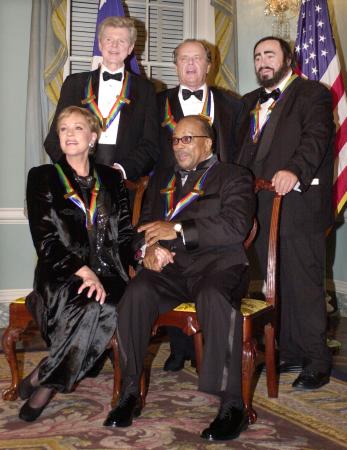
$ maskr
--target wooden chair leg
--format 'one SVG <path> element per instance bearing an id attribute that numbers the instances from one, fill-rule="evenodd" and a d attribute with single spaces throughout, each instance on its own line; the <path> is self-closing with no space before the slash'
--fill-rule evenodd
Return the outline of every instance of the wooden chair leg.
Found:
<path id="1" fill-rule="evenodd" d="M 199 331 L 193 335 L 196 360 L 196 372 L 199 374 L 201 370 L 202 359 L 203 355 L 203 339 L 201 331 Z"/>
<path id="2" fill-rule="evenodd" d="M 265 357 L 266 373 L 268 396 L 271 398 L 278 398 L 278 380 L 276 370 L 275 347 L 275 331 L 273 326 L 274 325 L 270 323 L 265 326 L 264 334 L 265 332 Z"/>
<path id="3" fill-rule="evenodd" d="M 5 331 L 2 338 L 2 344 L 3 350 L 11 370 L 11 384 L 8 388 L 3 390 L 2 395 L 3 400 L 8 401 L 12 401 L 17 399 L 18 395 L 19 373 L 17 357 L 16 352 L 16 343 L 20 338 L 25 329 L 21 328 L 14 328 L 8 327 Z"/>
<path id="4" fill-rule="evenodd" d="M 253 375 L 255 370 L 256 350 L 256 342 L 253 338 L 243 343 L 242 368 L 242 389 L 243 399 L 244 405 L 247 411 L 249 422 L 251 424 L 256 423 L 257 415 L 255 411 L 252 406 L 252 383 Z"/>

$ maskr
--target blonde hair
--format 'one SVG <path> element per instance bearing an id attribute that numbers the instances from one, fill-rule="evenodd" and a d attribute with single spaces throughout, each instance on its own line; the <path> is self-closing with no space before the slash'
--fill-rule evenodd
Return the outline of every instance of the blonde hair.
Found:
<path id="1" fill-rule="evenodd" d="M 133 19 L 127 17 L 113 16 L 109 16 L 100 23 L 98 30 L 98 39 L 100 40 L 103 33 L 106 27 L 121 28 L 127 28 L 129 31 L 129 36 L 130 44 L 133 45 L 135 44 L 137 36 L 137 31 L 135 27 L 135 23 Z"/>
<path id="2" fill-rule="evenodd" d="M 56 131 L 59 135 L 59 128 L 62 120 L 74 113 L 78 114 L 84 118 L 88 124 L 89 128 L 91 132 L 95 132 L 97 135 L 97 139 L 99 139 L 101 132 L 100 125 L 98 119 L 87 109 L 76 106 L 69 106 L 62 110 L 59 115 L 57 119 Z"/>

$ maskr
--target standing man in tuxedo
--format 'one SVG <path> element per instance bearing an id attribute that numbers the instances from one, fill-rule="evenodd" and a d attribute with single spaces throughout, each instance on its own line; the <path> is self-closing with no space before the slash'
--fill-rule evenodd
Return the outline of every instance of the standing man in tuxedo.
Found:
<path id="1" fill-rule="evenodd" d="M 96 162 L 112 166 L 122 171 L 124 178 L 135 179 L 150 172 L 159 156 L 157 111 L 155 93 L 152 83 L 125 70 L 124 60 L 132 53 L 136 40 L 137 32 L 132 19 L 123 17 L 112 16 L 105 19 L 100 25 L 98 32 L 99 46 L 103 59 L 101 67 L 91 72 L 76 73 L 67 77 L 63 84 L 55 115 L 48 135 L 44 144 L 46 150 L 54 163 L 62 156 L 56 129 L 57 118 L 62 109 L 71 105 L 86 107 L 93 112 L 99 120 L 102 129 L 102 133 L 96 151 Z"/>
<path id="2" fill-rule="evenodd" d="M 160 154 L 158 164 L 160 168 L 170 167 L 175 161 L 174 153 L 171 144 L 172 133 L 175 125 L 183 116 L 201 114 L 207 118 L 213 126 L 216 136 L 215 151 L 220 161 L 231 162 L 233 154 L 236 149 L 236 134 L 241 116 L 242 102 L 234 96 L 226 91 L 215 87 L 209 87 L 206 83 L 206 78 L 211 66 L 211 52 L 204 42 L 196 39 L 187 39 L 178 45 L 173 52 L 173 57 L 179 81 L 179 85 L 172 89 L 165 90 L 157 95 L 160 125 Z M 171 354 L 164 366 L 164 370 L 176 371 L 183 368 L 185 360 L 191 360 L 194 366 L 195 355 L 192 337 L 188 337 L 180 330 L 170 326 L 168 330 L 171 346 Z"/>
<path id="3" fill-rule="evenodd" d="M 123 383 L 120 402 L 109 414 L 104 426 L 124 427 L 131 425 L 133 418 L 139 415 L 139 383 L 152 326 L 158 314 L 171 310 L 187 298 L 196 303 L 197 313 L 204 337 L 204 354 L 199 381 L 199 390 L 220 396 L 221 407 L 215 420 L 202 432 L 201 437 L 210 440 L 224 440 L 236 438 L 247 426 L 248 418 L 243 406 L 241 387 L 242 335 L 242 316 L 240 310 L 241 298 L 247 289 L 248 279 L 247 272 L 248 265 L 243 243 L 252 225 L 255 202 L 251 173 L 244 168 L 220 162 L 212 152 L 213 130 L 205 119 L 198 116 L 187 116 L 179 121 L 172 136 L 172 144 L 177 164 L 169 168 L 157 170 L 150 181 L 138 231 L 145 234 L 137 245 L 147 244 L 143 262 L 144 268 L 131 280 L 119 305 L 118 332 Z"/>
<path id="4" fill-rule="evenodd" d="M 244 96 L 245 116 L 242 127 L 243 143 L 235 162 L 251 169 L 255 176 L 271 180 L 276 192 L 284 196 L 281 215 L 280 234 L 280 293 L 281 317 L 279 343 L 280 362 L 279 371 L 301 371 L 292 386 L 297 389 L 316 389 L 329 382 L 331 356 L 326 344 L 326 311 L 324 286 L 325 268 L 325 231 L 331 225 L 333 217 L 332 208 L 333 152 L 334 128 L 331 93 L 319 82 L 302 79 L 293 73 L 293 55 L 288 43 L 281 39 L 273 37 L 266 37 L 257 42 L 254 48 L 254 61 L 256 76 L 261 88 Z M 264 277 L 266 272 L 268 233 L 273 193 L 263 192 L 258 195 L 258 214 L 260 229 L 255 246 Z"/>

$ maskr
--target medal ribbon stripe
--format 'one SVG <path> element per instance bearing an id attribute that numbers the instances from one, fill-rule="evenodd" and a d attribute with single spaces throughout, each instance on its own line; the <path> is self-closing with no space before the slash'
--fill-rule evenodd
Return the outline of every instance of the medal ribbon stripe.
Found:
<path id="1" fill-rule="evenodd" d="M 160 126 L 164 127 L 166 126 L 172 133 L 177 123 L 174 118 L 171 111 L 171 107 L 168 98 L 166 98 L 165 108 L 164 119 Z M 212 99 L 211 97 L 211 93 L 210 89 L 208 89 L 208 93 L 205 99 L 204 106 L 203 104 L 202 112 L 198 115 L 200 115 L 209 120 L 209 121 L 211 125 L 212 120 L 210 116 Z"/>
<path id="2" fill-rule="evenodd" d="M 275 106 L 283 97 L 285 91 L 288 87 L 298 76 L 297 74 L 293 74 L 289 79 L 285 85 L 278 99 L 274 101 L 268 109 L 266 114 L 266 118 L 262 128 L 260 128 L 260 101 L 258 100 L 255 108 L 251 112 L 251 136 L 253 143 L 257 143 L 261 133 L 261 131 L 269 119 L 272 112 Z"/>
<path id="3" fill-rule="evenodd" d="M 104 118 L 95 100 L 96 97 L 93 91 L 92 82 L 92 77 L 90 76 L 86 87 L 85 98 L 82 103 L 86 104 L 92 113 L 98 118 L 103 131 L 105 131 L 111 124 L 125 104 L 131 103 L 128 98 L 130 91 L 130 77 L 127 71 L 125 74 L 121 91 L 117 98 L 108 115 L 107 118 Z"/>
<path id="4" fill-rule="evenodd" d="M 190 192 L 179 201 L 174 209 L 173 208 L 174 198 L 173 200 L 175 188 L 174 190 L 173 188 L 176 182 L 176 175 L 173 175 L 164 191 L 166 195 L 166 220 L 171 221 L 175 217 L 185 208 L 195 200 L 195 199 L 204 194 L 202 188 L 206 180 L 207 175 L 211 168 L 215 165 L 216 161 L 210 166 L 206 170 L 198 180 L 195 184 L 193 190 Z"/>
<path id="5" fill-rule="evenodd" d="M 95 169 L 93 175 L 95 179 L 95 183 L 91 193 L 91 196 L 89 208 L 88 209 L 83 201 L 73 188 L 70 181 L 66 176 L 61 167 L 57 162 L 55 166 L 59 176 L 61 182 L 65 189 L 66 193 L 64 194 L 64 198 L 70 200 L 78 207 L 83 211 L 86 217 L 86 227 L 91 228 L 94 223 L 96 219 L 97 213 L 97 196 L 99 192 L 100 188 L 100 180 L 98 175 Z"/>

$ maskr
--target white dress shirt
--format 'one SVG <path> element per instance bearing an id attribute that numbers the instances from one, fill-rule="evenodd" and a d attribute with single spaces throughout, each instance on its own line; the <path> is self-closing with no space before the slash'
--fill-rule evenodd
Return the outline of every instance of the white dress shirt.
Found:
<path id="1" fill-rule="evenodd" d="M 203 112 L 202 111 L 207 94 L 208 91 L 206 83 L 200 87 L 196 90 L 203 89 L 203 97 L 201 101 L 193 95 L 187 100 L 183 100 L 182 93 L 182 89 L 187 89 L 191 91 L 191 89 L 183 85 L 180 85 L 179 90 L 178 96 L 179 100 L 184 116 L 191 115 L 197 115 Z M 214 100 L 212 90 L 211 93 L 211 101 L 210 116 L 213 123 L 214 117 Z"/>
<path id="2" fill-rule="evenodd" d="M 111 71 L 101 64 L 99 84 L 98 101 L 98 106 L 104 118 L 107 118 L 121 91 L 124 79 L 124 72 L 125 68 L 124 66 L 116 71 Z M 99 141 L 100 144 L 107 144 L 111 145 L 116 144 L 120 119 L 121 111 L 120 111 L 109 127 L 104 131 L 102 131 Z M 121 81 L 110 79 L 104 82 L 103 73 L 106 71 L 112 74 L 118 73 L 122 73 L 122 79 Z M 127 178 L 124 168 L 118 163 L 114 163 L 114 167 L 121 170 L 124 179 Z"/>

